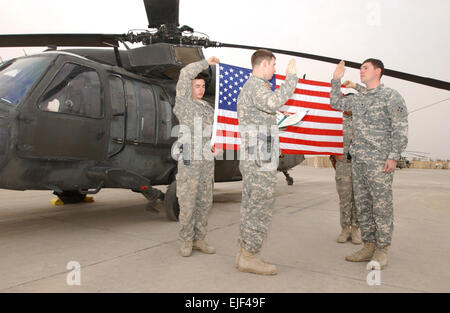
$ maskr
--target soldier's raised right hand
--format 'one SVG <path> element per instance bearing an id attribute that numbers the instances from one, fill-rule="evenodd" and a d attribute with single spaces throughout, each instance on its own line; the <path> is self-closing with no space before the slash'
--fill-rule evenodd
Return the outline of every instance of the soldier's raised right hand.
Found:
<path id="1" fill-rule="evenodd" d="M 220 61 L 217 57 L 213 56 L 209 58 L 208 57 L 207 61 L 209 65 L 215 65 L 219 63 L 220 63 Z"/>
<path id="2" fill-rule="evenodd" d="M 296 67 L 296 63 L 295 59 L 291 59 L 289 63 L 288 64 L 286 72 L 287 76 L 289 74 L 296 74 L 297 72 Z"/>
<path id="3" fill-rule="evenodd" d="M 344 60 L 341 60 L 338 64 L 333 74 L 333 79 L 335 80 L 339 80 L 344 76 L 345 68 L 345 64 Z"/>

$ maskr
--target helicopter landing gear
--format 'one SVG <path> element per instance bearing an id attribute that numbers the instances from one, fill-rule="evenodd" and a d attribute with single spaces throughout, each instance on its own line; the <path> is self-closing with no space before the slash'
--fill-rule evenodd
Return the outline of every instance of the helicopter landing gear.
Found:
<path id="1" fill-rule="evenodd" d="M 78 191 L 74 190 L 70 190 L 72 191 L 55 192 L 57 191 L 52 192 L 64 203 L 62 204 L 71 204 L 76 203 L 85 202 L 86 196 L 86 194 L 83 194 Z M 88 197 L 91 198 L 93 197 Z"/>
<path id="2" fill-rule="evenodd" d="M 164 206 L 168 219 L 172 221 L 178 221 L 179 218 L 180 208 L 176 194 L 176 181 L 174 181 L 169 185 L 164 198 Z"/>
<path id="3" fill-rule="evenodd" d="M 293 185 L 294 180 L 293 179 L 289 174 L 287 171 L 283 171 L 283 175 L 284 174 L 288 185 Z"/>
<path id="4" fill-rule="evenodd" d="M 158 199 L 162 201 L 164 201 L 164 199 L 165 195 L 159 190 L 151 187 L 147 187 L 146 189 L 142 191 L 142 193 L 146 198 L 149 202 L 147 205 L 147 210 L 155 213 L 159 213 L 160 211 L 155 207 L 155 203 L 156 203 Z"/>

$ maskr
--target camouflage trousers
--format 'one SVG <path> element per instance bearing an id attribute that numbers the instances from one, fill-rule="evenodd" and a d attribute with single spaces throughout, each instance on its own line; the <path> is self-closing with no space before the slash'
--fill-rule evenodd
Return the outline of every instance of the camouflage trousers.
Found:
<path id="1" fill-rule="evenodd" d="M 353 185 L 358 217 L 363 243 L 376 243 L 377 247 L 381 248 L 391 244 L 393 229 L 393 201 L 392 186 L 394 173 L 386 173 L 382 171 L 386 161 L 370 161 L 368 162 L 354 161 L 352 165 Z"/>
<path id="2" fill-rule="evenodd" d="M 339 196 L 340 216 L 340 223 L 342 228 L 348 227 L 350 226 L 359 227 L 358 223 L 357 214 L 353 190 L 352 173 L 352 163 L 346 160 L 342 161 L 336 160 L 336 170 L 335 174 L 336 188 Z"/>
<path id="3" fill-rule="evenodd" d="M 213 194 L 214 164 L 213 160 L 190 161 L 190 165 L 185 165 L 182 160 L 178 160 L 178 172 L 176 177 L 177 183 L 176 193 L 180 207 L 179 221 L 180 227 L 179 237 L 183 241 L 204 240 L 207 233 L 207 220 L 208 214 L 212 206 Z"/>
<path id="4" fill-rule="evenodd" d="M 275 201 L 275 193 L 276 171 L 262 171 L 254 160 L 241 160 L 239 167 L 243 180 L 241 215 L 240 228 L 240 244 L 249 252 L 255 254 L 260 251 L 272 218 L 272 212 Z"/>

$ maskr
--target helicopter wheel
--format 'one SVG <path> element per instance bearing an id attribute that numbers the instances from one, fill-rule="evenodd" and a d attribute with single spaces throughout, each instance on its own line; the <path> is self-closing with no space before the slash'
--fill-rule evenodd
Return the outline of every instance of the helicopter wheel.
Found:
<path id="1" fill-rule="evenodd" d="M 85 194 L 81 194 L 80 192 L 76 191 L 64 191 L 61 193 L 56 191 L 52 193 L 54 194 L 65 204 L 70 204 L 83 202 L 86 196 Z"/>
<path id="2" fill-rule="evenodd" d="M 178 221 L 179 219 L 180 208 L 176 194 L 176 181 L 174 181 L 169 185 L 164 198 L 164 206 L 168 219 L 172 221 Z"/>

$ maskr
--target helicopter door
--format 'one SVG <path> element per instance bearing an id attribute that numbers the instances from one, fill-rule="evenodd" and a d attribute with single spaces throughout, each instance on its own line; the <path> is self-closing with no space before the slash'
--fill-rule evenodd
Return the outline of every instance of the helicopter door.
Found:
<path id="1" fill-rule="evenodd" d="M 172 137 L 171 135 L 173 125 L 176 125 L 177 123 L 175 116 L 172 112 L 172 107 L 168 99 L 168 96 L 160 86 L 152 86 L 155 94 L 158 112 L 158 121 L 157 125 L 158 133 L 158 143 L 161 144 L 172 145 L 174 141 L 176 141 L 178 137 Z"/>
<path id="2" fill-rule="evenodd" d="M 105 156 L 106 149 L 105 126 L 101 81 L 98 73 L 95 69 L 75 63 L 65 63 L 59 70 L 38 100 L 38 105 L 23 105 L 19 125 L 18 148 L 19 154 L 24 157 L 65 160 L 102 160 Z"/>
<path id="3" fill-rule="evenodd" d="M 125 146 L 126 130 L 127 111 L 126 102 L 126 97 L 124 85 L 124 81 L 122 79 L 119 75 L 111 75 L 109 78 L 110 87 L 111 107 L 110 139 L 109 143 L 108 152 L 108 158 L 115 156 L 123 150 Z"/>
<path id="4" fill-rule="evenodd" d="M 137 105 L 138 113 L 137 111 L 139 129 L 138 134 L 138 138 L 139 142 L 144 143 L 150 143 L 154 144 L 157 143 L 156 136 L 156 127 L 157 113 L 156 109 L 154 93 L 151 85 L 139 82 L 135 82 L 135 89 L 137 92 L 138 107 Z"/>

